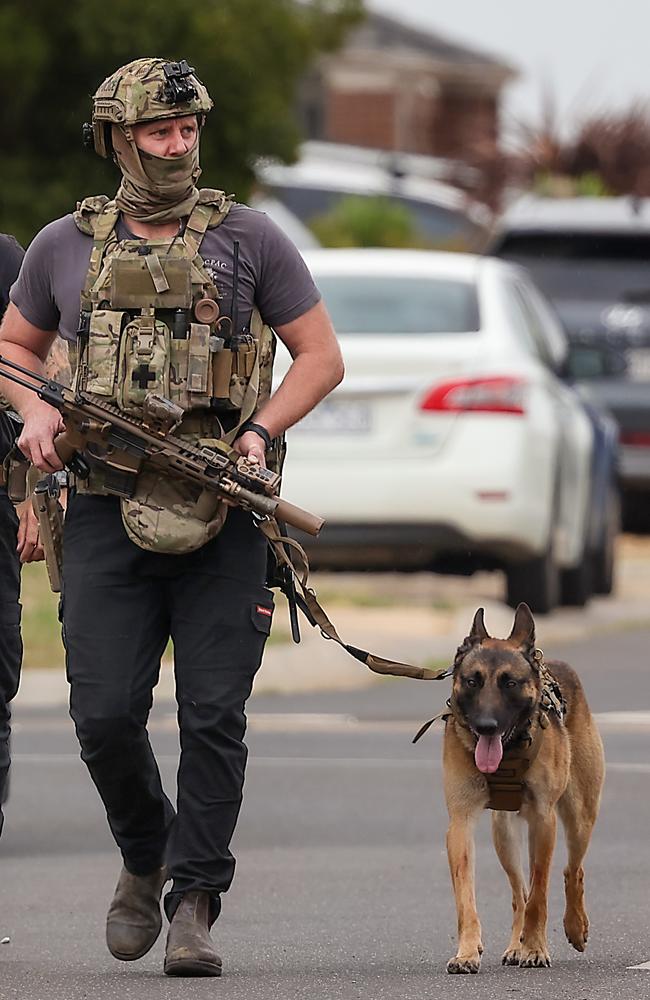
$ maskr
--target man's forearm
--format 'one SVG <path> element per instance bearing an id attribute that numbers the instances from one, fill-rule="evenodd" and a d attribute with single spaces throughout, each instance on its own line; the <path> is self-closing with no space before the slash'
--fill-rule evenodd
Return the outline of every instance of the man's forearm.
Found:
<path id="1" fill-rule="evenodd" d="M 41 359 L 33 352 L 16 344 L 0 340 L 0 355 L 32 371 L 44 374 L 46 369 Z M 6 378 L 0 378 L 0 389 L 13 408 L 22 416 L 34 405 L 34 401 L 40 402 L 33 392 L 18 385 Z M 29 376 L 20 376 L 29 381 Z"/>
<path id="2" fill-rule="evenodd" d="M 272 397 L 255 415 L 255 421 L 261 423 L 269 432 L 272 438 L 282 433 L 309 413 L 342 379 L 343 369 L 339 356 L 333 357 L 329 356 L 323 357 L 317 354 L 303 353 L 296 357 L 281 384 Z"/>
<path id="3" fill-rule="evenodd" d="M 38 329 L 26 321 L 14 304 L 10 302 L 0 327 L 0 355 L 4 356 L 15 363 L 40 374 L 45 374 L 44 362 L 57 336 L 56 331 L 49 332 Z M 43 405 L 33 393 L 5 379 L 0 379 L 0 391 L 21 415 L 37 404 Z M 52 371 L 48 377 L 57 377 Z"/>

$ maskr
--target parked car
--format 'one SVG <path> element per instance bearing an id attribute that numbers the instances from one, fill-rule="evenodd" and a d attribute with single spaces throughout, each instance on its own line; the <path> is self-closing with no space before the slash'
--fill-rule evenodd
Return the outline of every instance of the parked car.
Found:
<path id="1" fill-rule="evenodd" d="M 594 489 L 604 496 L 614 479 L 613 459 L 595 475 L 595 425 L 575 391 L 559 377 L 568 350 L 564 332 L 523 269 L 481 256 L 401 250 L 315 250 L 305 254 L 338 332 L 346 364 L 345 381 L 291 432 L 283 488 L 292 501 L 323 515 L 327 523 L 318 542 L 307 541 L 314 566 L 331 569 L 431 570 L 465 572 L 483 568 L 505 570 L 509 604 L 525 601 L 537 612 L 548 612 L 559 600 L 582 605 L 592 591 L 594 566 L 611 564 L 615 526 L 597 511 Z M 280 378 L 289 360 L 278 352 Z"/>
<path id="2" fill-rule="evenodd" d="M 387 197 L 407 210 L 413 224 L 413 230 L 423 239 L 432 244 L 459 242 L 473 247 L 483 243 L 491 217 L 486 207 L 471 201 L 456 187 L 435 178 L 418 173 L 418 161 L 432 158 L 365 150 L 330 143 L 308 142 L 303 144 L 298 162 L 290 165 L 266 161 L 260 162 L 256 169 L 261 192 L 278 201 L 304 224 L 308 226 L 313 219 L 328 213 L 345 197 Z"/>
<path id="3" fill-rule="evenodd" d="M 607 408 L 619 423 L 621 444 L 620 477 L 627 504 L 634 503 L 636 493 L 643 502 L 650 491 L 650 222 L 650 199 L 612 198 L 552 198 L 524 197 L 505 213 L 488 248 L 488 252 L 526 267 L 539 287 L 555 307 L 572 343 L 569 367 L 583 396 L 598 406 Z"/>

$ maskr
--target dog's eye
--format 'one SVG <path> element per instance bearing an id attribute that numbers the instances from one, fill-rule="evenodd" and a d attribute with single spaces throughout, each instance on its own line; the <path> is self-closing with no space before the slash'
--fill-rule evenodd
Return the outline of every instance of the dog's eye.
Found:
<path id="1" fill-rule="evenodd" d="M 465 683 L 470 687 L 476 687 L 477 685 L 477 681 L 475 678 L 471 677 L 466 677 L 465 679 Z"/>
<path id="2" fill-rule="evenodd" d="M 513 688 L 518 685 L 516 681 L 512 679 L 509 679 L 505 681 L 505 685 L 503 685 L 507 688 Z"/>

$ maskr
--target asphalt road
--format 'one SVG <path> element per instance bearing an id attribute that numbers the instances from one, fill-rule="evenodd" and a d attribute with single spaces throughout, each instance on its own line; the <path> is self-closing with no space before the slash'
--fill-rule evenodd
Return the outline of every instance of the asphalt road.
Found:
<path id="1" fill-rule="evenodd" d="M 605 713 L 602 726 L 609 768 L 601 814 L 587 862 L 587 902 L 591 920 L 590 944 L 584 957 L 572 951 L 561 931 L 563 846 L 559 844 L 553 870 L 549 930 L 553 967 L 549 971 L 500 967 L 500 955 L 509 937 L 510 893 L 491 846 L 487 816 L 480 825 L 477 840 L 478 897 L 486 950 L 480 976 L 448 976 L 444 965 L 455 950 L 455 918 L 444 846 L 446 819 L 441 787 L 440 734 L 431 733 L 413 748 L 409 740 L 421 722 L 443 705 L 449 685 L 389 679 L 363 691 L 293 696 L 261 696 L 250 701 L 250 760 L 244 807 L 234 845 L 239 870 L 215 931 L 225 969 L 222 980 L 171 980 L 161 975 L 164 937 L 144 959 L 134 964 L 119 964 L 105 950 L 102 925 L 120 865 L 100 804 L 80 761 L 69 723 L 62 709 L 18 710 L 15 721 L 15 760 L 5 833 L 0 849 L 0 940 L 0 993 L 1 1000 L 80 1000 L 227 997 L 231 1000 L 314 998 L 371 998 L 375 1000 L 436 1000 L 440 997 L 505 998 L 650 998 L 650 971 L 628 967 L 650 961 L 649 869 L 650 713 L 650 631 L 634 631 L 545 651 L 568 658 L 582 675 L 594 712 Z M 151 726 L 167 788 L 173 792 L 177 742 L 172 705 L 159 704 Z"/>

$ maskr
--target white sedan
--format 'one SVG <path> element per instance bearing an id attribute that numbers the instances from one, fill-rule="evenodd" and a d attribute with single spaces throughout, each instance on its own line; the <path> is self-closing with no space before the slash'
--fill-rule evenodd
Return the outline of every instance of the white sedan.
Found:
<path id="1" fill-rule="evenodd" d="M 343 383 L 289 434 L 283 492 L 291 501 L 324 516 L 327 522 L 319 541 L 309 547 L 313 565 L 326 569 L 425 569 L 467 572 L 478 568 L 505 569 L 509 604 L 524 600 L 537 612 L 549 611 L 559 599 L 561 581 L 567 589 L 579 584 L 587 542 L 593 428 L 575 392 L 559 378 L 566 351 L 565 335 L 523 270 L 495 259 L 459 254 L 377 249 L 373 250 L 316 250 L 304 254 L 338 331 L 347 372 Z M 278 352 L 278 376 L 289 363 L 285 352 Z"/>

